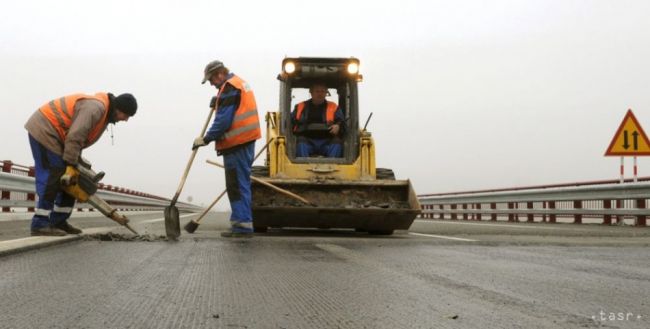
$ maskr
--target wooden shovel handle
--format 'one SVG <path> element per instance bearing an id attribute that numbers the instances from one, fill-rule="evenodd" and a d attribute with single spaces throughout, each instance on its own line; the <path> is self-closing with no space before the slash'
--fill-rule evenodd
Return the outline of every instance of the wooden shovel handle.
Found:
<path id="1" fill-rule="evenodd" d="M 200 222 L 202 219 L 221 198 L 226 194 L 227 190 L 224 189 L 214 201 L 205 209 L 204 210 L 196 220 L 194 220 L 197 224 L 200 223 Z"/>
<path id="2" fill-rule="evenodd" d="M 174 206 L 183 188 L 185 183 L 191 167 L 196 155 L 198 148 L 193 150 L 182 177 L 180 183 L 174 196 L 171 202 L 171 206 Z M 205 135 L 206 130 L 212 116 L 212 115 L 216 108 L 216 104 L 215 107 L 211 108 L 207 118 L 204 124 L 200 134 L 201 136 Z"/>
<path id="3" fill-rule="evenodd" d="M 291 197 L 309 205 L 315 206 L 315 204 L 296 194 L 289 191 L 276 186 L 264 180 L 258 178 L 254 176 L 250 176 L 250 178 L 256 182 L 266 186 L 275 190 L 281 193 Z M 225 168 L 223 165 L 217 162 L 209 160 L 206 160 L 207 163 L 223 168 Z"/>
<path id="4" fill-rule="evenodd" d="M 254 176 L 251 176 L 251 179 L 255 181 L 260 184 L 264 185 L 277 191 L 281 193 L 291 197 L 311 206 L 316 206 L 313 203 L 296 194 L 289 191 L 276 186 L 264 180 L 258 178 Z"/>

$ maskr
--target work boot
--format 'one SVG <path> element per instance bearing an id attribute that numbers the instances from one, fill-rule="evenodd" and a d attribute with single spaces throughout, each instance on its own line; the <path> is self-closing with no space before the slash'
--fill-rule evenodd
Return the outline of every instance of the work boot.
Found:
<path id="1" fill-rule="evenodd" d="M 48 227 L 37 228 L 31 230 L 31 235 L 34 236 L 64 236 L 68 233 L 60 229 L 48 226 Z"/>
<path id="2" fill-rule="evenodd" d="M 232 238 L 252 238 L 253 236 L 253 232 L 238 232 L 226 231 L 219 234 L 223 237 Z"/>
<path id="3" fill-rule="evenodd" d="M 54 226 L 57 228 L 64 231 L 69 234 L 81 234 L 82 232 L 82 230 L 78 228 L 73 226 L 66 221 Z"/>

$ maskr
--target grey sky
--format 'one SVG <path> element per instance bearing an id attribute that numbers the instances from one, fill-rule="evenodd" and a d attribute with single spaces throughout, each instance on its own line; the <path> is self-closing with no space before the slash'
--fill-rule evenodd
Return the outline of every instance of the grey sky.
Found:
<path id="1" fill-rule="evenodd" d="M 619 159 L 602 157 L 627 109 L 631 107 L 643 127 L 650 131 L 650 19 L 650 1 L 389 1 L 369 2 L 245 1 L 37 1 L 26 0 L 4 3 L 0 12 L 0 111 L 0 158 L 23 164 L 33 163 L 23 124 L 37 107 L 55 97 L 77 92 L 132 92 L 141 106 L 133 120 L 115 126 L 113 147 L 108 133 L 83 155 L 107 173 L 106 182 L 168 197 L 173 196 L 191 151 L 192 140 L 197 136 L 208 112 L 208 100 L 217 91 L 200 83 L 204 64 L 217 58 L 250 83 L 257 95 L 258 106 L 263 112 L 277 109 L 279 64 L 284 56 L 358 56 L 365 81 L 360 86 L 362 116 L 374 112 L 369 128 L 375 137 L 378 166 L 392 168 L 399 178 L 411 178 L 417 193 L 426 193 L 617 178 Z M 204 162 L 217 157 L 211 147 L 201 149 L 180 199 L 192 195 L 197 203 L 208 203 L 225 187 L 222 170 Z M 639 158 L 640 175 L 650 175 L 650 161 Z"/>

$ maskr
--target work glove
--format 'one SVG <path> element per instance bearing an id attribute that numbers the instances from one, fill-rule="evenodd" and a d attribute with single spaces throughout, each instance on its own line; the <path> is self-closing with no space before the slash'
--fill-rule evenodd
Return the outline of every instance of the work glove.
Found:
<path id="1" fill-rule="evenodd" d="M 75 167 L 71 165 L 67 165 L 64 173 L 60 178 L 60 183 L 64 186 L 69 186 L 77 184 L 78 180 L 79 172 Z"/>
<path id="2" fill-rule="evenodd" d="M 204 137 L 197 137 L 194 141 L 193 143 L 192 150 L 195 150 L 200 147 L 203 146 L 207 145 L 206 140 L 205 142 Z"/>
<path id="3" fill-rule="evenodd" d="M 210 101 L 209 107 L 212 109 L 214 109 L 217 103 L 218 96 L 217 98 L 217 96 L 213 96 Z"/>

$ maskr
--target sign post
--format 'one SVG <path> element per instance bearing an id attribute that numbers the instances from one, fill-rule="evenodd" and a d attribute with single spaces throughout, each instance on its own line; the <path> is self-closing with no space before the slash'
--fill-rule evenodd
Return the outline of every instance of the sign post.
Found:
<path id="1" fill-rule="evenodd" d="M 620 182 L 621 184 L 624 183 L 624 158 L 622 155 L 620 158 Z"/>
<path id="2" fill-rule="evenodd" d="M 633 156 L 633 181 L 637 183 L 637 156 L 650 156 L 650 141 L 630 108 L 626 114 L 611 142 L 604 156 L 621 156 L 620 171 L 620 183 L 624 183 L 624 156 Z"/>

